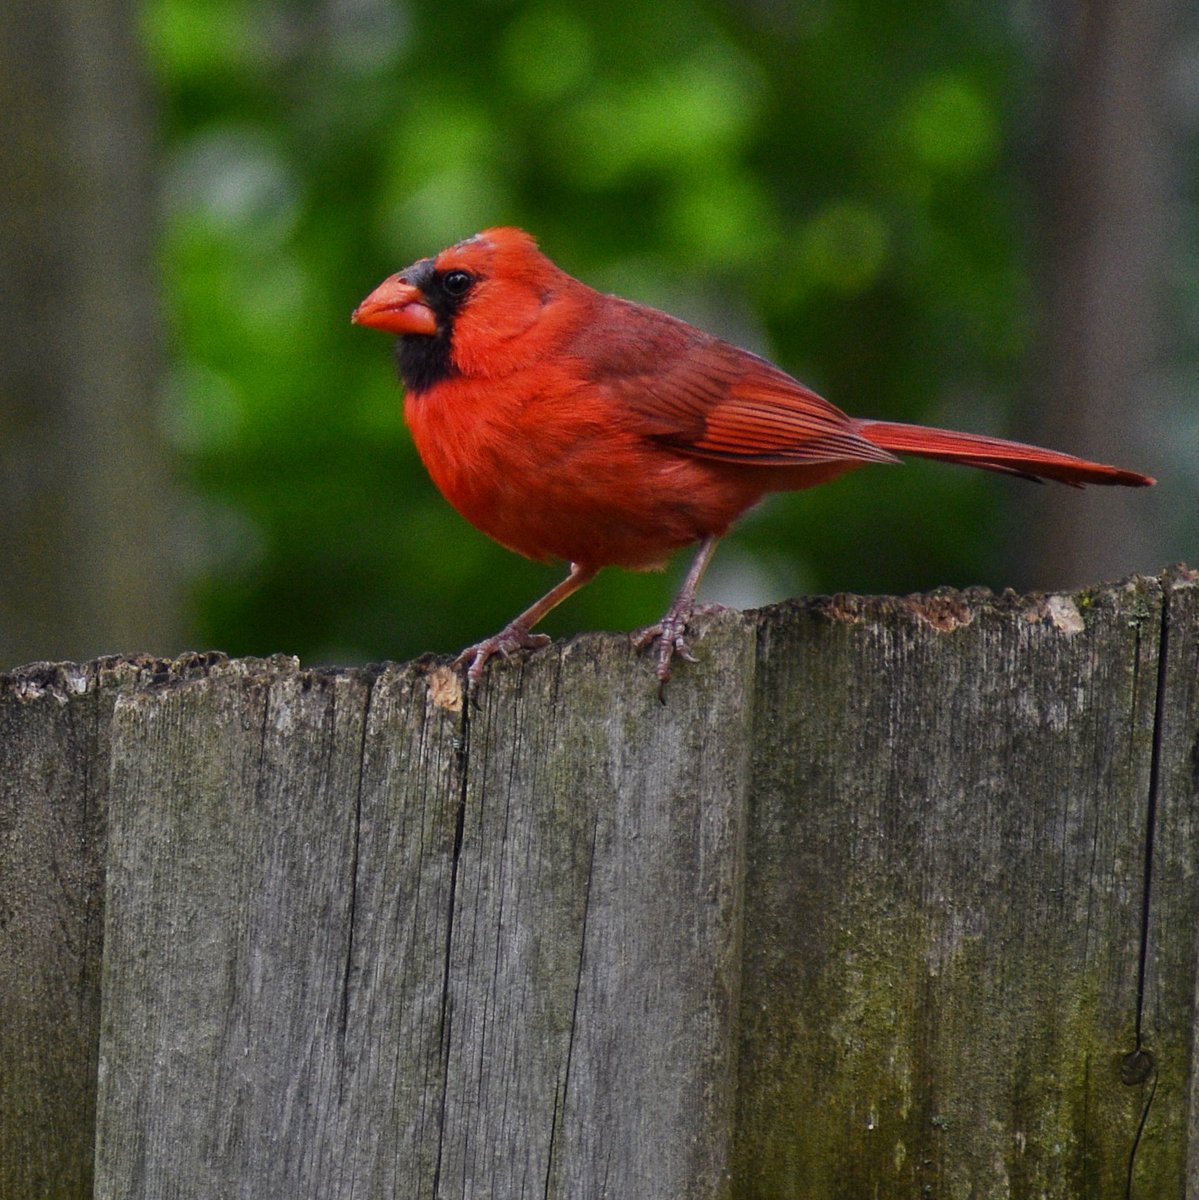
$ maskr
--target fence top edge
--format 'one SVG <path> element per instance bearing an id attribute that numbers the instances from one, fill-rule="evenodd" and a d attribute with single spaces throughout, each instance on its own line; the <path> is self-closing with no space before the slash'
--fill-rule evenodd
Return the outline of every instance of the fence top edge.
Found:
<path id="1" fill-rule="evenodd" d="M 967 624 L 984 612 L 1030 620 L 1045 618 L 1056 621 L 1064 606 L 1076 609 L 1114 606 L 1199 586 L 1199 571 L 1180 563 L 1167 566 L 1155 575 L 1134 574 L 1122 580 L 1061 592 L 1018 593 L 1009 588 L 998 594 L 983 586 L 960 589 L 944 587 L 905 596 L 840 594 L 802 597 L 744 613 L 745 619 L 761 623 L 784 621 L 802 613 L 852 623 L 914 617 L 938 628 L 950 629 Z M 280 653 L 264 657 L 233 658 L 220 651 L 189 651 L 173 659 L 144 654 L 110 655 L 87 662 L 35 662 L 0 673 L 0 698 L 34 699 L 48 694 L 65 701 L 101 690 L 136 691 L 220 676 L 278 678 L 291 676 L 324 679 L 346 677 L 370 684 L 383 674 L 393 672 L 427 674 L 444 664 L 445 659 L 429 653 L 407 663 L 384 662 L 357 667 L 326 666 L 304 667 L 296 656 Z"/>

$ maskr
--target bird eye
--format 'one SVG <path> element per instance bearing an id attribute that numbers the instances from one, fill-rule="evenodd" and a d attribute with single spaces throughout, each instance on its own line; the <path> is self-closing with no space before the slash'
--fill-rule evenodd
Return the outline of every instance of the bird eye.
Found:
<path id="1" fill-rule="evenodd" d="M 474 281 L 473 275 L 463 270 L 451 270 L 443 277 L 443 288 L 450 297 L 461 297 L 468 291 Z"/>

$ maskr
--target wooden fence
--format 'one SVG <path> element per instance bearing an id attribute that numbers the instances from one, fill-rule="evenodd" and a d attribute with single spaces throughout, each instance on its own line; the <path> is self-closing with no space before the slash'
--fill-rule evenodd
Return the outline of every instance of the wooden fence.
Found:
<path id="1" fill-rule="evenodd" d="M 464 705 L 455 675 L 433 660 L 362 670 L 306 670 L 289 658 L 231 661 L 217 655 L 32 666 L 2 678 L 0 712 L 0 1198 L 144 1198 L 795 1200 L 1028 1197 L 1161 1198 L 1199 1195 L 1199 1093 L 1192 1078 L 1199 933 L 1199 586 L 1178 569 L 1088 593 L 1028 598 L 956 592 L 901 600 L 836 597 L 708 618 L 661 705 L 650 668 L 619 635 L 590 635 L 490 670 L 477 706 Z"/>

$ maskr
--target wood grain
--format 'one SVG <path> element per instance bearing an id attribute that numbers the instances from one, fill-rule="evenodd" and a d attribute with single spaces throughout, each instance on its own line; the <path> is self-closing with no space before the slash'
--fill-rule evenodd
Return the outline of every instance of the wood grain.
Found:
<path id="1" fill-rule="evenodd" d="M 1163 588 L 1152 579 L 1046 606 L 958 597 L 864 604 L 851 598 L 776 612 L 764 625 L 758 700 L 761 734 L 753 785 L 737 1159 L 740 1197 L 896 1196 L 1163 1197 L 1183 1193 L 1193 997 L 1165 981 L 1194 979 L 1196 791 L 1187 774 L 1197 723 L 1180 704 L 1194 689 L 1194 585 L 1168 582 L 1171 658 L 1161 668 Z M 1145 868 L 1151 827 L 1153 872 L 1146 911 Z"/>
<path id="2" fill-rule="evenodd" d="M 588 636 L 491 669 L 476 703 L 464 702 L 458 677 L 434 660 L 353 671 L 303 670 L 293 659 L 146 661 L 16 672 L 0 688 L 4 858 L 0 866 L 0 985 L 17 1021 L 0 1035 L 0 1194 L 115 1197 L 615 1198 L 1154 1197 L 1199 1194 L 1194 1063 L 1199 824 L 1196 585 L 1186 571 L 1053 598 L 946 593 L 900 600 L 835 597 L 702 620 L 695 643 L 700 661 L 681 670 L 661 705 L 651 673 L 622 637 Z"/>

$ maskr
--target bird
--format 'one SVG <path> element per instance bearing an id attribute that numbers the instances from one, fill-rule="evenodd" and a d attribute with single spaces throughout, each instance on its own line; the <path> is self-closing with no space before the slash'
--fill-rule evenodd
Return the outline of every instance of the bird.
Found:
<path id="1" fill-rule="evenodd" d="M 533 560 L 569 563 L 567 576 L 494 635 L 462 650 L 454 665 L 466 667 L 468 689 L 479 685 L 489 659 L 544 645 L 551 639 L 531 631 L 545 615 L 605 568 L 659 569 L 677 549 L 696 544 L 694 559 L 667 613 L 636 640 L 642 650 L 657 641 L 655 672 L 661 697 L 675 657 L 695 662 L 686 637 L 701 576 L 733 522 L 768 493 L 808 488 L 869 464 L 895 464 L 904 453 L 1040 481 L 1141 487 L 1156 481 L 1140 473 L 1001 438 L 888 421 L 852 417 L 767 360 L 656 309 L 595 290 L 557 266 L 526 231 L 506 226 L 486 229 L 390 275 L 353 311 L 351 322 L 393 334 L 405 415 L 416 448 L 435 485 L 464 518 L 504 547 Z"/>

